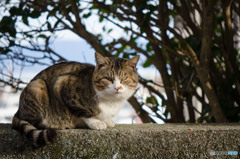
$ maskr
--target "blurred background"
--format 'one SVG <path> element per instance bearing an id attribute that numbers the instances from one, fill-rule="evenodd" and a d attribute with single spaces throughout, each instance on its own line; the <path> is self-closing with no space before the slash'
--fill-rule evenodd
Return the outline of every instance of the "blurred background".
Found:
<path id="1" fill-rule="evenodd" d="M 57 0 L 1 0 L 0 5 L 0 123 L 9 123 L 18 106 L 19 95 L 28 82 L 40 71 L 53 64 L 64 61 L 75 61 L 95 64 L 94 53 L 98 52 L 105 56 L 112 56 L 124 58 L 130 58 L 136 55 L 140 55 L 140 60 L 137 66 L 137 71 L 139 75 L 139 85 L 137 91 L 114 119 L 118 123 L 197 123 L 220 122 L 240 122 L 240 116 L 240 41 L 240 2 L 231 0 L 210 1 L 206 0 L 132 0 L 128 1 L 124 0 Z"/>

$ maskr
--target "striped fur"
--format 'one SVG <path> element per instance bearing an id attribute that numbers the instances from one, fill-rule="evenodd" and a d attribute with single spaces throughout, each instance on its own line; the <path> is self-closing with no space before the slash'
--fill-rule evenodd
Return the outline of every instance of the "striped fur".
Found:
<path id="1" fill-rule="evenodd" d="M 47 129 L 39 130 L 27 121 L 21 120 L 15 115 L 13 119 L 13 121 L 12 128 L 17 131 L 19 132 L 35 146 L 38 147 L 45 146 L 43 145 L 49 144 L 52 142 L 53 142 L 57 135 L 56 132 L 56 130 L 52 129 Z"/>
<path id="2" fill-rule="evenodd" d="M 128 60 L 119 58 L 112 58 L 104 57 L 97 53 L 95 54 L 97 63 L 96 67 L 90 64 L 74 62 L 65 62 L 53 65 L 42 71 L 32 79 L 28 85 L 24 89 L 21 94 L 19 102 L 19 108 L 13 119 L 12 124 L 13 129 L 18 131 L 36 146 L 43 146 L 52 142 L 53 142 L 56 137 L 56 129 L 61 129 L 86 127 L 99 130 L 115 126 L 111 119 L 120 109 L 124 103 L 134 92 L 138 83 L 138 76 L 136 72 L 136 65 L 140 56 L 136 56 Z"/>

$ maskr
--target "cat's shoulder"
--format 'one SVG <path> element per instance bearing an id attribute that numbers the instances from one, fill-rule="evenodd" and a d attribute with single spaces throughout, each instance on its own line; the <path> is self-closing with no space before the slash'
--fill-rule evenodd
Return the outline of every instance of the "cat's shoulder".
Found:
<path id="1" fill-rule="evenodd" d="M 83 63 L 71 61 L 69 62 L 61 62 L 48 67 L 40 72 L 40 73 L 36 75 L 34 79 L 39 78 L 40 78 L 47 79 L 45 78 L 56 76 L 54 77 L 70 74 L 77 74 L 82 71 L 92 73 L 94 71 L 95 67 L 94 65 L 87 63 Z"/>
<path id="2" fill-rule="evenodd" d="M 60 62 L 49 67 L 46 69 L 52 69 L 50 68 L 54 69 L 67 68 L 65 67 L 70 68 L 74 67 L 78 68 L 76 67 L 83 68 L 87 68 L 87 67 L 91 68 L 95 68 L 95 66 L 91 64 L 87 63 L 82 63 L 74 61 L 68 61 L 66 62 Z"/>

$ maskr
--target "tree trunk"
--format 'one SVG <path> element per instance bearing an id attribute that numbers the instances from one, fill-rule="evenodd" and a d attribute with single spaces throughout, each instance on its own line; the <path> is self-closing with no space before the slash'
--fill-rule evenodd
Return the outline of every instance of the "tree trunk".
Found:
<path id="1" fill-rule="evenodd" d="M 209 101 L 209 106 L 210 104 L 211 110 L 213 115 L 216 120 L 216 122 L 226 122 L 228 121 L 225 116 L 222 110 L 216 94 L 215 90 L 214 90 L 210 81 L 210 75 L 209 75 L 207 70 L 204 68 L 202 62 L 201 64 L 196 55 L 196 54 L 188 44 L 187 47 L 187 48 L 189 52 L 189 56 L 193 64 L 196 69 L 198 76 L 200 80 L 200 82 L 207 97 Z"/>
<path id="2" fill-rule="evenodd" d="M 148 113 L 143 110 L 141 106 L 138 102 L 135 97 L 132 96 L 132 97 L 128 99 L 128 101 L 133 107 L 138 115 L 141 119 L 143 123 L 147 123 L 156 122 L 154 121 L 149 117 Z"/>

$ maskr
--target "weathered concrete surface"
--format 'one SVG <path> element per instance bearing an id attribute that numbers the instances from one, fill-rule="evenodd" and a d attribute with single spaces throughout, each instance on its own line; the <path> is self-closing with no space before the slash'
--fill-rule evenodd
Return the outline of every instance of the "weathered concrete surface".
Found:
<path id="1" fill-rule="evenodd" d="M 126 159 L 135 158 L 143 159 L 150 158 L 212 158 L 238 158 L 239 156 L 210 156 L 210 151 L 236 151 L 240 152 L 240 124 L 223 124 L 219 125 L 215 124 L 207 125 L 172 124 L 158 125 L 154 124 L 132 125 L 118 125 L 114 128 L 107 129 L 102 131 L 89 130 L 85 129 L 63 130 L 57 131 L 58 135 L 57 139 L 55 143 L 42 148 L 34 149 L 18 134 L 12 130 L 10 124 L 0 124 L 0 158 L 48 158 L 55 159 L 80 158 L 122 158 Z"/>

